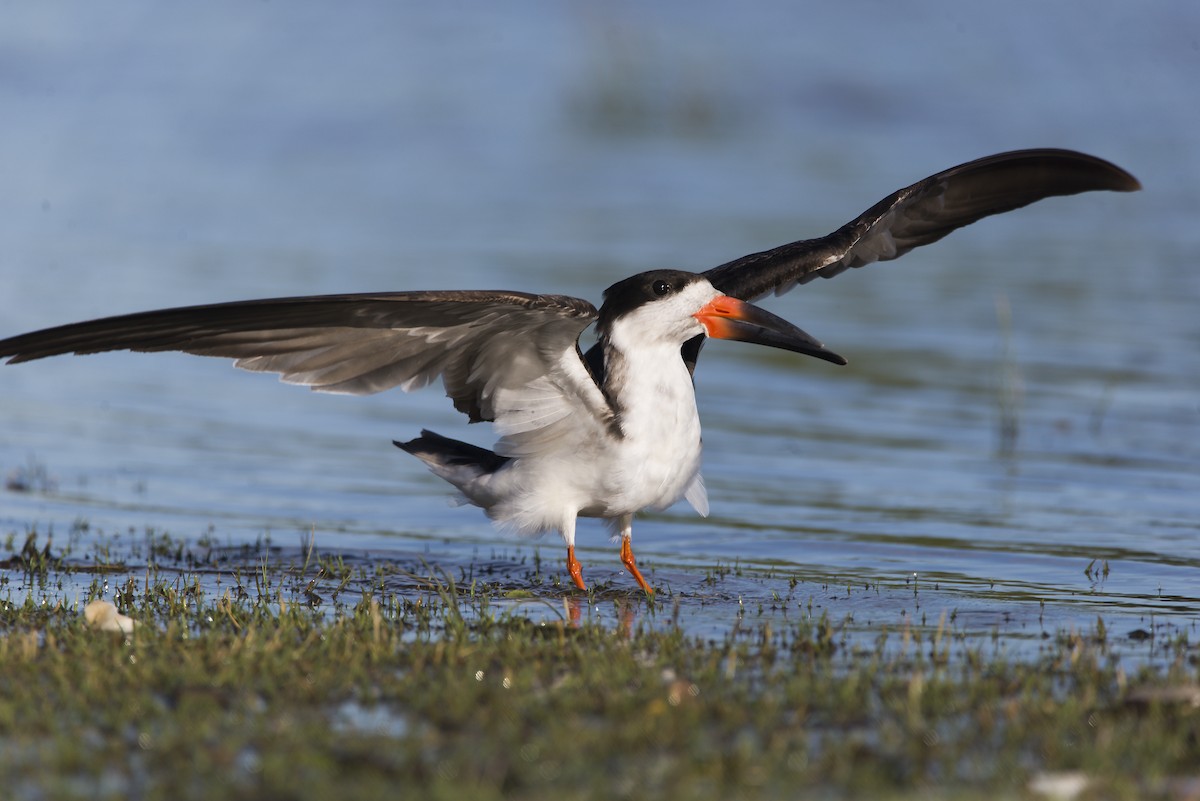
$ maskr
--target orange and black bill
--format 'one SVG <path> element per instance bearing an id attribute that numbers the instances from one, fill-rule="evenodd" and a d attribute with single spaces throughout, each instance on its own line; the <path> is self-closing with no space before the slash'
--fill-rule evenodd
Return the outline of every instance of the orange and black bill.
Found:
<path id="1" fill-rule="evenodd" d="M 818 340 L 782 318 L 753 305 L 722 294 L 693 314 L 704 326 L 709 337 L 755 343 L 808 355 L 841 365 L 848 363 L 845 358 L 829 350 Z"/>

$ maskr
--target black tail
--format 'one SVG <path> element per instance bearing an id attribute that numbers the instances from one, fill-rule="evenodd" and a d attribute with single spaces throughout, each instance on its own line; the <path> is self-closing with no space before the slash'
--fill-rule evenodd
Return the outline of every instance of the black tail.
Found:
<path id="1" fill-rule="evenodd" d="M 421 459 L 431 466 L 452 467 L 474 467 L 482 473 L 493 473 L 510 461 L 510 457 L 501 456 L 490 450 L 456 440 L 448 438 L 428 430 L 422 430 L 421 436 L 407 442 L 393 441 L 395 446 Z"/>

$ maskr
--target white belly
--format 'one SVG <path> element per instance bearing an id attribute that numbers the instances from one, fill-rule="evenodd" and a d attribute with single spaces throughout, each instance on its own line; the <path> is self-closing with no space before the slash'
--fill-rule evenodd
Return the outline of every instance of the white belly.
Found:
<path id="1" fill-rule="evenodd" d="M 467 493 L 472 502 L 485 508 L 492 518 L 525 534 L 560 528 L 565 515 L 614 518 L 648 509 L 661 510 L 681 500 L 696 479 L 701 466 L 701 431 L 691 378 L 675 351 L 673 362 L 665 369 L 641 373 L 648 377 L 622 394 L 621 437 L 608 432 L 576 442 L 573 448 L 517 458 L 489 479 L 485 493 Z"/>

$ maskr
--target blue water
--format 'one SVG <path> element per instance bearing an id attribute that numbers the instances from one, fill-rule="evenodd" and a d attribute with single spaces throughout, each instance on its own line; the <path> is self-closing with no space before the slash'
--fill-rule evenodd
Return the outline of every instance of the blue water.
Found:
<path id="1" fill-rule="evenodd" d="M 748 252 L 832 230 L 893 190 L 948 166 L 996 151 L 1036 146 L 1074 147 L 1116 161 L 1143 180 L 1145 192 L 1059 198 L 974 226 L 896 261 L 815 283 L 767 304 L 851 359 L 846 368 L 724 342 L 709 345 L 698 373 L 712 518 L 701 520 L 683 505 L 634 526 L 639 562 L 682 584 L 717 563 L 769 567 L 818 587 L 859 580 L 902 588 L 915 574 L 938 585 L 944 607 L 1036 617 L 1044 600 L 1071 626 L 1104 613 L 1193 624 L 1200 614 L 1200 138 L 1198 5 L 1090 3 L 1088 13 L 1028 1 L 994 5 L 842 3 L 835 8 L 798 8 L 795 3 L 497 4 L 471 7 L 381 3 L 28 6 L 6 8 L 0 40 L 0 335 L 117 312 L 254 297 L 417 288 L 506 288 L 578 294 L 594 301 L 613 280 L 657 266 L 702 270 Z M 490 444 L 490 430 L 466 426 L 437 391 L 359 398 L 319 396 L 191 356 L 119 354 L 0 368 L 0 472 L 33 491 L 0 491 L 0 532 L 63 531 L 84 520 L 93 532 L 162 529 L 179 536 L 298 543 L 312 531 L 323 549 L 421 553 L 453 564 L 482 549 L 516 547 L 476 510 L 448 505 L 446 487 L 389 444 L 424 427 Z M 616 551 L 597 524 L 580 530 L 587 576 L 617 577 Z M 1014 449 L 1004 450 L 999 433 L 1005 415 L 1019 425 Z M 1108 560 L 1106 580 L 1084 575 L 1092 559 Z M 560 555 L 549 537 L 539 547 L 550 564 Z"/>

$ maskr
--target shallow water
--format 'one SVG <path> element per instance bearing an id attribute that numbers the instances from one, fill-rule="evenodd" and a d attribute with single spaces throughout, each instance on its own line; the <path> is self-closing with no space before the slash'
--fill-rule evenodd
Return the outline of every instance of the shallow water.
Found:
<path id="1" fill-rule="evenodd" d="M 767 304 L 851 359 L 848 368 L 722 342 L 707 346 L 698 376 L 712 517 L 700 520 L 684 505 L 636 524 L 638 562 L 695 598 L 713 566 L 738 564 L 775 575 L 726 590 L 704 621 L 729 619 L 728 599 L 775 593 L 790 577 L 858 621 L 902 621 L 914 577 L 975 631 L 1089 626 L 1102 613 L 1130 630 L 1166 620 L 1186 632 L 1200 615 L 1200 356 L 1197 103 L 1185 103 L 1200 65 L 1197 10 L 1184 2 L 1137 9 L 1102 3 L 1086 21 L 1032 3 L 980 11 L 933 3 L 893 10 L 850 4 L 800 17 L 784 2 L 739 15 L 686 3 L 605 9 L 548 4 L 458 18 L 438 9 L 210 6 L 167 13 L 151 5 L 58 12 L 35 6 L 8 12 L 0 43 L 6 125 L 0 131 L 1 335 L 111 313 L 260 296 L 420 288 L 495 287 L 573 293 L 597 301 L 602 288 L 632 272 L 666 265 L 698 270 L 793 239 L 824 234 L 896 188 L 971 157 L 1027 146 L 1072 146 L 1116 161 L 1144 181 L 1144 193 L 1060 198 L 978 224 L 896 261 L 806 286 Z M 321 549 L 387 557 L 410 553 L 457 568 L 489 553 L 533 553 L 490 528 L 478 510 L 451 507 L 445 486 L 389 444 L 424 427 L 489 444 L 485 427 L 466 427 L 437 391 L 358 398 L 316 396 L 192 356 L 123 354 L 57 360 L 0 369 L 0 464 L 10 487 L 0 494 L 0 526 L 6 532 L 166 530 L 179 537 L 252 543 L 265 534 L 292 547 L 314 533 Z M 586 577 L 630 586 L 600 525 L 585 522 L 580 535 Z M 557 565 L 560 547 L 548 538 L 535 547 L 547 566 Z M 859 583 L 885 591 L 846 594 Z"/>

